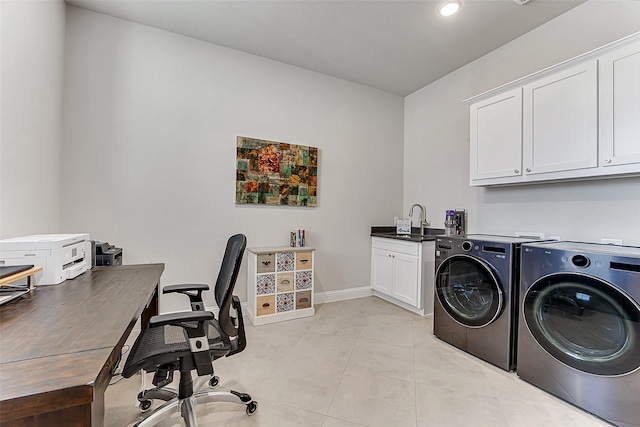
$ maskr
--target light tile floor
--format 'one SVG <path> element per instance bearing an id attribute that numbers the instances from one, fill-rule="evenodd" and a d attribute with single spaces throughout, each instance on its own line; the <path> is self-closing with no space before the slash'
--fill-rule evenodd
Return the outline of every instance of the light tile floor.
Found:
<path id="1" fill-rule="evenodd" d="M 221 386 L 249 393 L 259 404 L 257 414 L 247 417 L 244 405 L 217 403 L 198 406 L 197 413 L 200 426 L 323 427 L 381 426 L 388 427 L 443 426 L 538 427 L 571 426 L 588 427 L 605 426 L 609 424 L 520 380 L 515 373 L 508 373 L 448 345 L 433 336 L 432 317 L 420 317 L 375 297 L 316 305 L 316 314 L 312 317 L 256 327 L 245 321 L 248 345 L 245 351 L 232 357 L 215 361 L 215 367 Z M 111 385 L 106 392 L 106 427 L 129 426 L 144 416 L 139 413 L 136 398 L 140 384 L 140 376 L 134 376 Z M 178 413 L 163 426 L 182 425 Z"/>

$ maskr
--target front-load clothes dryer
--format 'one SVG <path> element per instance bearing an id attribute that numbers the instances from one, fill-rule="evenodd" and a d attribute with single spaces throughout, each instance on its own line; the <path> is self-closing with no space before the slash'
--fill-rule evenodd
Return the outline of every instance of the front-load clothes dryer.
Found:
<path id="1" fill-rule="evenodd" d="M 523 244 L 521 263 L 521 316 L 518 338 L 518 359 L 517 374 L 524 380 L 616 425 L 625 427 L 640 426 L 640 248 L 571 242 Z"/>
<path id="2" fill-rule="evenodd" d="M 520 245 L 533 239 L 502 236 L 475 234 L 474 235 L 440 236 L 436 237 L 436 260 L 434 322 L 434 334 L 442 340 L 507 371 L 514 369 L 516 361 L 516 345 L 518 272 Z"/>

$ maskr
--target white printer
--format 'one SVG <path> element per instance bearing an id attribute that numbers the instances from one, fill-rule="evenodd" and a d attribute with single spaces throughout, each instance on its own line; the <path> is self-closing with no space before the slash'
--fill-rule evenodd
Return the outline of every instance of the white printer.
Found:
<path id="1" fill-rule="evenodd" d="M 41 285 L 58 284 L 65 280 L 74 278 L 91 268 L 91 245 L 89 234 L 48 234 L 19 237 L 0 240 L 0 265 L 8 266 L 17 265 L 33 265 L 42 267 L 43 271 L 35 275 L 34 285 Z"/>

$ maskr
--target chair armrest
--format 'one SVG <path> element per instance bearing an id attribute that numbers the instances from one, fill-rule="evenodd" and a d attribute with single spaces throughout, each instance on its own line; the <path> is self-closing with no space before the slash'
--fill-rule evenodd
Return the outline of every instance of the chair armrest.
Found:
<path id="1" fill-rule="evenodd" d="M 189 297 L 191 307 L 193 311 L 200 311 L 204 310 L 204 304 L 202 296 L 202 292 L 209 289 L 209 285 L 205 284 L 177 284 L 175 285 L 168 285 L 163 288 L 163 294 L 174 293 L 180 293 Z"/>
<path id="2" fill-rule="evenodd" d="M 149 327 L 157 327 L 167 325 L 183 326 L 180 323 L 189 322 L 202 322 L 214 319 L 213 313 L 206 311 L 191 311 L 189 312 L 183 312 L 163 314 L 154 316 L 149 320 Z"/>
<path id="3" fill-rule="evenodd" d="M 163 293 L 169 293 L 186 291 L 193 290 L 209 290 L 209 285 L 205 284 L 177 284 L 173 285 L 168 285 L 163 288 Z"/>

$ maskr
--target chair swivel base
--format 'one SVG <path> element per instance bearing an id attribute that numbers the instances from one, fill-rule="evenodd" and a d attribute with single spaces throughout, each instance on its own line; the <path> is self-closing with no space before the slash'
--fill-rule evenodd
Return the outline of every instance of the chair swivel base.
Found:
<path id="1" fill-rule="evenodd" d="M 147 417 L 134 425 L 134 427 L 148 427 L 153 426 L 170 417 L 179 409 L 187 427 L 198 427 L 195 411 L 196 405 L 200 404 L 218 402 L 225 402 L 245 404 L 247 415 L 252 415 L 256 412 L 258 404 L 256 401 L 252 400 L 251 396 L 245 393 L 239 393 L 232 390 L 202 390 L 187 398 L 182 399 L 178 398 L 174 398 L 168 401 L 159 407 Z"/>
<path id="2" fill-rule="evenodd" d="M 139 402 L 139 409 L 141 412 L 145 412 L 149 410 L 154 400 L 162 400 L 167 402 L 178 397 L 178 390 L 171 387 L 158 387 L 150 389 L 144 389 L 145 381 L 143 373 L 142 380 L 142 391 L 138 394 L 137 398 Z M 194 381 L 194 390 L 199 390 L 203 388 L 208 381 L 209 390 L 214 389 L 219 385 L 219 376 L 212 376 L 211 378 L 199 377 Z"/>

